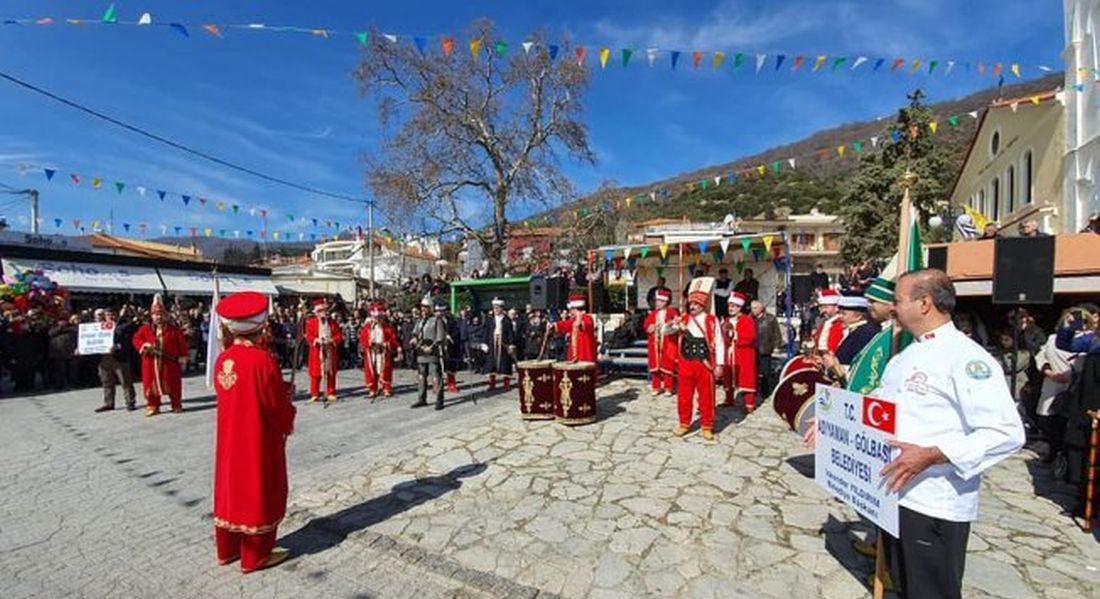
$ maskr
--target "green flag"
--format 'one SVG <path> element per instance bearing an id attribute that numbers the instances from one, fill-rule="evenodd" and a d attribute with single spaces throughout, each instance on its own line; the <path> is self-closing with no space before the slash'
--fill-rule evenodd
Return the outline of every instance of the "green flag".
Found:
<path id="1" fill-rule="evenodd" d="M 622 62 L 623 67 L 627 66 L 633 54 L 633 50 L 629 48 L 624 48 L 621 50 Z"/>
<path id="2" fill-rule="evenodd" d="M 106 24 L 116 24 L 118 20 L 116 8 L 114 3 L 111 3 L 104 13 L 101 19 L 102 22 Z"/>
<path id="3" fill-rule="evenodd" d="M 355 36 L 358 41 L 361 45 L 366 46 L 368 42 L 368 32 L 356 32 Z"/>
<path id="4" fill-rule="evenodd" d="M 891 356 L 892 332 L 892 326 L 887 326 L 870 341 L 854 358 L 849 371 L 847 386 L 847 390 L 866 395 L 871 393 L 878 385 L 886 365 Z"/>

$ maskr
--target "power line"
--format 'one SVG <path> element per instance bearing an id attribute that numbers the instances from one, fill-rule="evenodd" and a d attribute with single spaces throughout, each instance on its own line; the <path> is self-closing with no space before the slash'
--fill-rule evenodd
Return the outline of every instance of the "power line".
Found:
<path id="1" fill-rule="evenodd" d="M 0 70 L 0 78 L 16 85 L 97 118 L 145 137 L 228 168 L 301 191 L 332 198 L 361 204 L 372 202 L 361 198 L 356 198 L 304 185 L 248 168 L 177 142 L 105 114 L 8 74 Z"/>

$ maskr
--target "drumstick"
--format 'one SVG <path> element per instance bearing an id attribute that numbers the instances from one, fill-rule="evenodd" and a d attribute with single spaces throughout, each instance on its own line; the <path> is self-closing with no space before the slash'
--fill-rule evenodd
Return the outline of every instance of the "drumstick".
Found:
<path id="1" fill-rule="evenodd" d="M 538 356 L 539 361 L 543 358 L 546 349 L 546 345 L 549 337 L 550 331 L 550 327 L 549 323 L 547 323 L 540 349 Z"/>

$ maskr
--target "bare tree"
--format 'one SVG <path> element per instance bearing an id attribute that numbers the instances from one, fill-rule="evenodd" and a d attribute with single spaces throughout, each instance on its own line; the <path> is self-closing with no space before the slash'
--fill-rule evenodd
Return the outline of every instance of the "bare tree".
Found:
<path id="1" fill-rule="evenodd" d="M 561 157 L 594 163 L 586 126 L 581 121 L 581 97 L 587 85 L 587 74 L 567 42 L 559 43 L 555 60 L 542 33 L 531 37 L 529 49 L 507 47 L 489 21 L 478 21 L 464 40 L 442 40 L 441 49 L 396 43 L 374 31 L 355 74 L 363 94 L 374 101 L 387 139 L 378 156 L 366 156 L 368 184 L 394 222 L 435 222 L 443 233 L 459 232 L 481 244 L 494 275 L 502 273 L 509 211 L 526 204 L 553 205 L 573 196 L 573 187 L 561 168 Z M 466 42 L 476 39 L 479 47 L 475 58 Z M 491 219 L 486 219 L 486 203 L 491 210 Z"/>

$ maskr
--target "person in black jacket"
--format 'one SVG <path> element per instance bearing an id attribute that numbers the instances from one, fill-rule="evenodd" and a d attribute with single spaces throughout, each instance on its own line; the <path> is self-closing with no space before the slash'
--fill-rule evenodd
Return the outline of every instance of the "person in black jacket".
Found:
<path id="1" fill-rule="evenodd" d="M 64 390 L 76 385 L 77 381 L 77 367 L 76 353 L 78 337 L 78 328 L 79 318 L 74 316 L 68 319 L 63 318 L 58 320 L 49 330 L 49 371 L 51 387 L 55 390 Z"/>
<path id="2" fill-rule="evenodd" d="M 485 360 L 486 352 L 483 346 L 487 347 L 487 341 L 485 335 L 485 328 L 480 314 L 474 314 L 471 320 L 469 328 L 469 346 L 472 368 L 475 374 L 485 374 Z"/>
<path id="3" fill-rule="evenodd" d="M 487 344 L 489 383 L 489 389 L 495 389 L 497 375 L 502 376 L 505 392 L 510 388 L 514 357 L 516 353 L 516 341 L 512 322 L 504 310 L 504 301 L 496 297 L 492 302 L 492 313 L 486 322 L 485 333 Z"/>
<path id="4" fill-rule="evenodd" d="M 542 312 L 537 310 L 530 313 L 525 329 L 524 351 L 523 352 L 524 358 L 528 360 L 538 359 L 543 351 L 543 345 L 547 328 L 547 324 Z"/>

